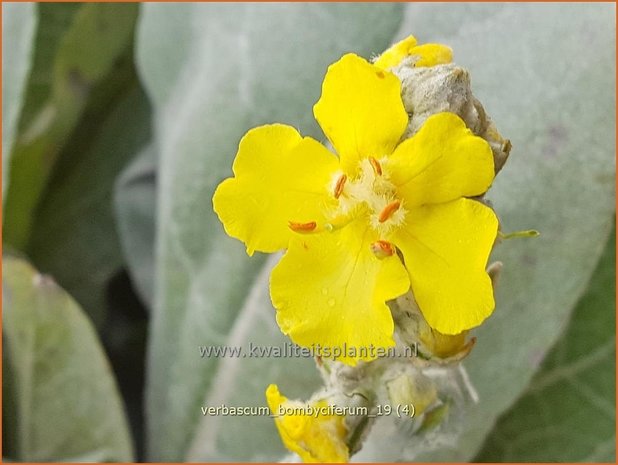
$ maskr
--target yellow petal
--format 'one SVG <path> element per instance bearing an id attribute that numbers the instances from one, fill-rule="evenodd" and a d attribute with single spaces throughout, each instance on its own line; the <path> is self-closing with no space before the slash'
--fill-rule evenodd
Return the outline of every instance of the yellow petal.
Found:
<path id="1" fill-rule="evenodd" d="M 255 251 L 272 252 L 285 248 L 291 237 L 299 234 L 290 229 L 289 222 L 300 224 L 316 223 L 316 229 L 324 223 L 324 212 L 328 204 L 335 200 L 328 188 L 338 166 L 337 158 L 319 143 L 308 137 L 302 138 L 294 128 L 279 124 L 262 126 L 252 129 L 242 138 L 233 166 L 234 177 L 226 179 L 218 186 L 213 197 L 213 207 L 222 222 L 227 234 L 244 242 L 249 256 Z"/>
<path id="2" fill-rule="evenodd" d="M 492 210 L 479 202 L 468 199 L 460 199 L 449 203 L 419 207 L 410 210 L 406 218 L 406 226 L 397 230 L 392 238 L 403 254 L 406 266 L 409 272 L 414 296 L 428 324 L 442 334 L 453 335 L 479 325 L 491 314 L 494 308 L 494 301 L 491 281 L 485 270 L 488 258 L 497 234 L 498 221 Z"/>
<path id="3" fill-rule="evenodd" d="M 360 159 L 370 157 L 378 159 L 391 153 L 405 130 L 408 120 L 400 94 L 401 85 L 399 79 L 392 74 L 373 65 L 354 54 L 347 54 L 328 68 L 322 87 L 322 95 L 314 107 L 314 114 L 324 132 L 339 154 L 343 168 L 351 177 L 358 173 L 358 163 Z"/>
<path id="4" fill-rule="evenodd" d="M 430 43 L 417 46 L 410 50 L 409 56 L 416 60 L 414 64 L 415 67 L 429 67 L 443 64 L 447 64 L 452 62 L 453 53 L 451 48 L 447 46 L 439 44 L 434 44 Z"/>
<path id="5" fill-rule="evenodd" d="M 467 340 L 468 331 L 462 331 L 460 334 L 450 335 L 443 334 L 427 325 L 423 327 L 419 334 L 419 340 L 422 346 L 428 349 L 431 354 L 439 358 L 443 359 L 464 357 L 470 352 L 475 343 L 475 338 Z"/>
<path id="6" fill-rule="evenodd" d="M 315 349 L 321 347 L 320 355 L 331 358 L 326 350 L 343 352 L 336 359 L 354 366 L 358 360 L 370 360 L 377 357 L 371 350 L 385 349 L 394 345 L 393 335 L 394 325 L 391 313 L 385 302 L 404 294 L 409 288 L 409 278 L 397 254 L 380 260 L 372 253 L 371 244 L 378 238 L 368 225 L 365 217 L 335 232 L 312 235 L 291 241 L 288 251 L 273 271 L 271 277 L 271 297 L 277 312 L 277 321 L 282 331 L 299 345 Z"/>
<path id="7" fill-rule="evenodd" d="M 399 145 L 388 161 L 388 170 L 392 181 L 397 187 L 398 193 L 408 208 L 426 204 L 447 202 L 465 196 L 475 196 L 486 192 L 494 179 L 494 168 L 492 151 L 488 143 L 471 132 L 460 117 L 452 113 L 443 112 L 433 115 L 427 119 L 419 131 L 411 138 Z"/>
<path id="8" fill-rule="evenodd" d="M 397 66 L 405 57 L 409 56 L 411 50 L 415 48 L 417 44 L 417 39 L 411 35 L 395 44 L 381 54 L 379 58 L 373 63 L 379 67 L 385 69 L 391 68 Z"/>
<path id="9" fill-rule="evenodd" d="M 388 49 L 373 63 L 380 68 L 387 69 L 394 67 L 400 64 L 404 58 L 411 57 L 415 60 L 414 65 L 417 67 L 426 67 L 450 63 L 452 60 L 452 49 L 447 46 L 439 44 L 428 44 L 418 45 L 414 36 L 410 36 L 393 45 Z"/>
<path id="10" fill-rule="evenodd" d="M 284 444 L 289 450 L 298 454 L 305 463 L 343 463 L 349 461 L 349 451 L 345 442 L 347 431 L 343 416 L 328 413 L 328 405 L 323 400 L 313 404 L 305 404 L 295 401 L 290 401 L 280 393 L 276 385 L 271 384 L 266 391 L 266 396 L 269 407 L 275 418 L 275 423 Z M 317 409 L 325 410 L 326 414 L 312 415 Z M 307 414 L 286 414 L 285 412 L 307 412 Z"/>

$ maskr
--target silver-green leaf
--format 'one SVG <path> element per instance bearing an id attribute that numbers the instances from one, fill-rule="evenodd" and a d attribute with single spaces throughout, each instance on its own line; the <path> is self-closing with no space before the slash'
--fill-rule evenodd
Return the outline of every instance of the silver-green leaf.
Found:
<path id="1" fill-rule="evenodd" d="M 198 346 L 236 342 L 234 329 L 245 324 L 244 316 L 236 318 L 246 305 L 267 305 L 263 310 L 252 309 L 251 314 L 272 316 L 273 312 L 267 298 L 255 302 L 249 298 L 252 286 L 266 287 L 266 280 L 255 278 L 263 263 L 263 257 L 247 258 L 243 245 L 225 236 L 210 203 L 215 186 L 231 173 L 231 165 L 240 137 L 252 126 L 279 121 L 299 127 L 304 134 L 319 134 L 310 109 L 319 96 L 322 78 L 328 65 L 348 50 L 367 55 L 380 52 L 389 41 L 400 20 L 400 5 L 298 4 L 184 4 L 180 5 L 146 4 L 138 33 L 138 64 L 143 81 L 156 107 L 156 144 L 160 155 L 157 224 L 155 299 L 151 334 L 147 394 L 150 460 L 183 460 L 191 450 L 190 459 L 277 459 L 282 450 L 267 417 L 258 421 L 273 434 L 267 442 L 252 441 L 255 431 L 235 421 L 235 438 L 228 437 L 230 418 L 219 418 L 222 433 L 209 433 L 214 449 L 204 451 L 195 432 L 207 429 L 199 426 L 205 420 L 199 410 L 225 373 L 219 367 L 234 361 L 199 357 Z M 264 359 L 248 371 L 237 369 L 224 388 L 235 402 L 257 402 L 282 365 L 275 359 Z M 251 379 L 251 395 L 240 394 L 247 379 Z M 307 369 L 300 363 L 294 373 Z M 252 444 L 252 450 L 237 445 Z"/>
<path id="2" fill-rule="evenodd" d="M 258 271 L 260 258 L 246 259 L 241 246 L 225 237 L 210 210 L 210 198 L 216 182 L 229 174 L 229 166 L 240 136 L 253 125 L 276 121 L 297 125 L 303 133 L 318 134 L 310 114 L 310 105 L 317 99 L 324 67 L 346 50 L 369 56 L 387 45 L 386 25 L 366 27 L 367 18 L 386 20 L 387 15 L 362 15 L 386 6 L 355 6 L 353 15 L 345 6 L 148 6 L 140 31 L 139 50 L 140 71 L 156 107 L 157 145 L 161 151 L 156 262 L 159 268 L 150 363 L 149 407 L 151 459 L 271 459 L 279 450 L 271 442 L 259 444 L 250 452 L 255 424 L 238 422 L 235 443 L 223 433 L 234 420 L 201 418 L 200 407 L 226 389 L 225 400 L 258 402 L 259 384 L 245 393 L 238 389 L 238 379 L 258 372 L 263 386 L 276 378 L 277 359 L 246 368 L 244 362 L 199 359 L 197 345 L 237 343 L 236 315 L 258 291 L 251 286 L 266 286 L 263 280 L 253 278 Z M 513 156 L 489 193 L 506 230 L 539 228 L 541 238 L 504 242 L 495 254 L 506 266 L 497 297 L 499 305 L 494 316 L 478 331 L 479 343 L 466 363 L 481 400 L 467 419 L 464 437 L 436 452 L 412 447 L 406 434 L 390 435 L 388 448 L 373 435 L 357 460 L 465 460 L 473 457 L 498 415 L 519 396 L 562 330 L 578 297 L 583 293 L 610 227 L 614 201 L 614 73 L 612 5 L 412 5 L 406 6 L 404 22 L 396 38 L 413 33 L 422 41 L 445 42 L 454 48 L 456 61 L 471 71 L 474 90 L 503 134 L 514 142 Z M 347 33 L 357 28 L 385 32 L 377 37 L 346 36 L 345 44 L 329 34 L 298 28 L 299 16 L 334 29 L 337 20 Z M 223 388 L 220 379 L 229 363 L 236 369 Z M 279 29 L 268 34 L 267 17 L 280 18 Z M 273 315 L 267 299 L 261 300 L 266 310 L 252 310 L 251 315 Z M 235 456 L 229 452 L 238 442 L 248 445 Z M 166 37 L 178 38 L 173 45 Z"/>
<path id="3" fill-rule="evenodd" d="M 545 360 L 525 393 L 498 422 L 475 461 L 488 462 L 616 462 L 616 303 L 615 299 L 616 283 L 616 239 L 614 230 L 592 278 L 587 292 L 578 304 L 567 330 Z"/>
<path id="4" fill-rule="evenodd" d="M 125 462 L 133 459 L 132 446 L 121 398 L 108 362 L 92 325 L 74 300 L 49 277 L 40 274 L 25 261 L 14 257 L 3 256 L 3 372 L 4 376 L 3 391 L 3 434 L 7 435 L 5 454 L 14 461 L 39 462 L 95 459 L 99 461 Z"/>
<path id="5" fill-rule="evenodd" d="M 488 195 L 500 217 L 504 231 L 534 228 L 542 232 L 539 238 L 510 240 L 499 245 L 493 257 L 505 263 L 498 288 L 496 313 L 476 332 L 478 341 L 470 357 L 464 363 L 481 400 L 465 418 L 464 433 L 459 440 L 433 451 L 423 450 L 407 436 L 392 437 L 389 449 L 372 439 L 357 460 L 411 460 L 462 461 L 472 459 L 499 415 L 521 395 L 546 354 L 563 331 L 578 300 L 585 290 L 612 226 L 615 207 L 615 6 L 611 4 L 498 4 L 408 4 L 399 37 L 414 33 L 420 40 L 446 43 L 454 49 L 456 62 L 470 70 L 473 90 L 495 122 L 502 135 L 511 139 L 513 146 L 510 159 L 496 180 Z"/>
<path id="6" fill-rule="evenodd" d="M 156 206 L 157 152 L 153 142 L 142 147 L 134 159 L 122 172 L 117 178 L 114 188 L 114 203 L 116 214 L 118 232 L 130 275 L 137 292 L 144 303 L 150 308 L 152 304 L 152 297 L 154 293 L 154 272 L 155 268 L 154 257 L 155 252 Z"/>

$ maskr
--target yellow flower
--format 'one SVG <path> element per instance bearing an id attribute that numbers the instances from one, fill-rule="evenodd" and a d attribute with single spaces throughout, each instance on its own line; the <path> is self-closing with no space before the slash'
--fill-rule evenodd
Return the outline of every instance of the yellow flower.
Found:
<path id="1" fill-rule="evenodd" d="M 388 69 L 399 65 L 404 58 L 410 57 L 413 62 L 415 67 L 428 67 L 437 65 L 450 63 L 452 60 L 452 48 L 439 44 L 428 44 L 418 45 L 415 37 L 411 35 L 392 46 L 381 55 L 374 63 L 377 66 L 384 69 Z"/>
<path id="2" fill-rule="evenodd" d="M 347 431 L 344 421 L 344 416 L 332 414 L 332 410 L 324 400 L 309 404 L 289 400 L 280 394 L 277 386 L 271 384 L 266 391 L 266 396 L 269 407 L 275 418 L 275 423 L 284 444 L 289 450 L 298 454 L 304 462 L 315 463 L 343 463 L 349 460 L 349 451 L 345 441 Z"/>
<path id="3" fill-rule="evenodd" d="M 457 115 L 443 112 L 429 117 L 415 136 L 399 142 L 409 120 L 400 96 L 400 82 L 395 75 L 350 53 L 328 68 L 320 99 L 314 107 L 315 117 L 340 157 L 338 157 L 310 137 L 303 137 L 291 126 L 276 124 L 253 128 L 242 138 L 233 167 L 234 177 L 222 181 L 213 197 L 214 208 L 229 235 L 245 242 L 249 256 L 255 251 L 270 252 L 288 249 L 271 274 L 270 291 L 280 329 L 299 345 L 316 348 L 354 347 L 358 354 L 339 359 L 348 364 L 371 358 L 357 352 L 370 346 L 386 348 L 393 345 L 394 322 L 386 302 L 403 294 L 411 287 L 420 308 L 429 325 L 444 334 L 455 334 L 480 324 L 494 309 L 492 286 L 485 267 L 497 233 L 498 220 L 492 210 L 481 203 L 467 198 L 486 192 L 494 177 L 493 155 L 487 142 L 471 133 Z"/>

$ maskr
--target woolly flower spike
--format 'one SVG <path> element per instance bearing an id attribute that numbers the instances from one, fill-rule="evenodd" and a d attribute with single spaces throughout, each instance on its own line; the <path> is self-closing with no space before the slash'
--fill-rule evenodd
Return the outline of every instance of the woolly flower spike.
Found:
<path id="1" fill-rule="evenodd" d="M 428 44 L 418 45 L 415 37 L 411 35 L 405 39 L 393 45 L 375 60 L 374 64 L 379 67 L 385 69 L 393 68 L 401 63 L 406 58 L 413 61 L 415 67 L 428 67 L 443 64 L 449 64 L 452 60 L 452 48 L 439 44 Z"/>
<path id="2" fill-rule="evenodd" d="M 233 167 L 234 177 L 221 182 L 213 198 L 214 207 L 228 234 L 245 242 L 249 256 L 255 251 L 270 252 L 288 250 L 271 274 L 270 291 L 280 329 L 299 345 L 332 351 L 353 348 L 355 352 L 339 359 L 352 366 L 359 360 L 370 360 L 366 347 L 386 348 L 394 346 L 394 322 L 386 302 L 407 292 L 410 287 L 429 326 L 444 334 L 456 334 L 480 324 L 494 309 L 492 286 L 485 268 L 499 225 L 493 210 L 479 202 L 466 198 L 484 194 L 495 178 L 492 151 L 487 142 L 471 133 L 459 116 L 448 112 L 431 115 L 413 137 L 400 142 L 409 120 L 400 95 L 402 85 L 395 75 L 351 53 L 329 67 L 313 114 L 339 155 L 335 155 L 313 139 L 301 136 L 293 127 L 277 124 L 253 128 L 242 138 Z"/>
<path id="3" fill-rule="evenodd" d="M 269 407 L 275 418 L 275 423 L 284 444 L 289 450 L 298 454 L 305 463 L 343 463 L 349 460 L 349 452 L 345 440 L 347 432 L 344 422 L 344 416 L 331 414 L 329 406 L 323 401 L 307 404 L 296 401 L 291 401 L 281 395 L 276 385 L 271 384 L 266 391 L 266 396 Z"/>

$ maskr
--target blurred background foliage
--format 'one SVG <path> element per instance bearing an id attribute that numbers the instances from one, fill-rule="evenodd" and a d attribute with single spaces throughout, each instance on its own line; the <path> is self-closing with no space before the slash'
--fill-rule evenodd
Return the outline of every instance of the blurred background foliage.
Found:
<path id="1" fill-rule="evenodd" d="M 248 259 L 241 244 L 225 236 L 210 206 L 213 188 L 228 175 L 239 138 L 252 126 L 278 121 L 294 125 L 304 133 L 323 139 L 311 114 L 326 67 L 349 50 L 369 58 L 411 32 L 424 42 L 442 42 L 454 47 L 456 62 L 471 71 L 473 90 L 506 138 L 513 140 L 513 156 L 489 193 L 506 230 L 539 228 L 541 238 L 502 243 L 494 257 L 505 262 L 495 315 L 477 332 L 478 344 L 465 364 L 481 398 L 461 426 L 462 436 L 431 447 L 414 442 L 404 427 L 386 418 L 377 423 L 357 460 L 602 461 L 615 461 L 615 8 L 613 4 L 56 4 L 3 4 L 3 455 L 12 461 L 280 460 L 285 454 L 270 418 L 202 417 L 200 405 L 264 405 L 263 388 L 275 381 L 292 397 L 307 396 L 320 383 L 310 360 L 200 359 L 198 345 L 280 344 L 286 341 L 276 326 L 268 294 L 268 273 L 274 262 L 259 256 Z"/>

